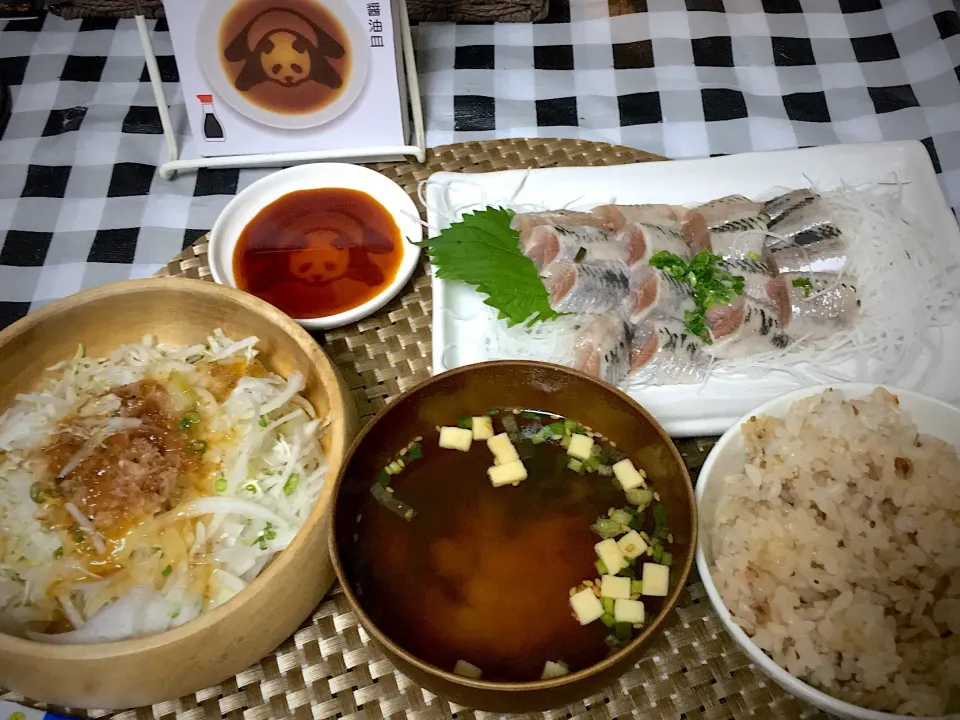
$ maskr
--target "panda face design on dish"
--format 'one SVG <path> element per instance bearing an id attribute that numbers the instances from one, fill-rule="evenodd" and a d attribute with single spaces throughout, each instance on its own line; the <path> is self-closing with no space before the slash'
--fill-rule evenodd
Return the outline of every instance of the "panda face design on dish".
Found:
<path id="1" fill-rule="evenodd" d="M 335 90 L 343 84 L 341 76 L 328 60 L 343 58 L 345 48 L 307 16 L 294 10 L 275 8 L 262 11 L 253 17 L 229 43 L 224 50 L 224 58 L 230 62 L 243 62 L 242 67 L 234 83 L 238 91 L 245 92 L 262 82 L 272 82 L 284 87 L 292 88 L 313 80 Z"/>

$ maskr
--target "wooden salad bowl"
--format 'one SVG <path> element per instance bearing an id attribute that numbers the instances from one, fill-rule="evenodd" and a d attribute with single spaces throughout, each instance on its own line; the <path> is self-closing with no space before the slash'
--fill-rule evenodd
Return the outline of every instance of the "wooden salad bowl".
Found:
<path id="1" fill-rule="evenodd" d="M 398 668 L 429 691 L 468 707 L 499 712 L 523 713 L 560 707 L 603 690 L 635 664 L 652 637 L 669 621 L 692 566 L 696 542 L 696 509 L 692 483 L 680 454 L 660 424 L 635 401 L 613 387 L 583 373 L 556 365 L 527 361 L 497 361 L 469 365 L 435 376 L 397 398 L 377 414 L 356 439 L 336 481 L 330 549 L 337 577 L 360 622 Z M 572 418 L 613 440 L 627 456 L 640 463 L 665 504 L 675 547 L 669 590 L 662 609 L 626 647 L 593 666 L 555 679 L 509 683 L 469 679 L 436 667 L 411 654 L 384 633 L 366 612 L 355 582 L 355 523 L 361 504 L 379 472 L 411 438 L 450 423 L 452 418 L 484 414 L 491 408 L 528 408 Z M 436 482 L 454 482 L 455 478 L 437 477 Z"/>
<path id="2" fill-rule="evenodd" d="M 275 649 L 308 617 L 332 584 L 335 575 L 326 549 L 334 482 L 358 425 L 356 409 L 335 366 L 305 330 L 273 306 L 241 291 L 200 280 L 163 278 L 125 281 L 81 292 L 28 315 L 0 333 L 0 413 L 16 394 L 35 386 L 46 368 L 72 355 L 82 342 L 88 355 L 104 356 L 117 346 L 152 334 L 165 344 L 186 345 L 202 342 L 218 327 L 231 337 L 258 336 L 259 359 L 271 370 L 285 377 L 298 369 L 305 377 L 304 395 L 320 415 L 331 420 L 322 442 L 328 462 L 328 475 L 315 508 L 290 545 L 275 558 L 250 585 L 226 603 L 192 621 L 159 634 L 115 642 L 80 645 L 53 645 L 0 634 L 0 684 L 35 700 L 70 707 L 115 709 L 142 706 L 187 695 L 237 674 Z"/>

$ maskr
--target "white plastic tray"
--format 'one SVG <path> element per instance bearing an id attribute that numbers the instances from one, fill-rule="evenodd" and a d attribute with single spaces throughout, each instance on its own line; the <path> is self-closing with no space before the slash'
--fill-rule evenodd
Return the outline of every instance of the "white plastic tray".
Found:
<path id="1" fill-rule="evenodd" d="M 894 172 L 903 185 L 905 207 L 924 219 L 938 241 L 960 249 L 960 231 L 937 182 L 933 167 L 922 143 L 910 141 L 824 147 L 691 160 L 598 167 L 561 168 L 476 174 L 436 173 L 425 188 L 431 237 L 435 235 L 461 212 L 498 204 L 520 204 L 585 207 L 615 200 L 620 203 L 696 203 L 735 193 L 756 197 L 775 187 L 816 187 L 820 189 L 888 180 Z M 806 385 L 802 380 L 777 374 L 746 382 L 712 378 L 703 386 L 654 386 L 632 394 L 635 399 L 651 412 L 672 436 L 720 434 L 753 408 L 777 396 Z M 433 278 L 433 373 L 486 359 L 482 326 L 489 317 L 481 295 L 468 285 Z M 940 363 L 930 368 L 930 355 L 923 357 L 913 372 L 890 382 L 902 388 L 918 390 L 948 402 L 960 402 L 960 324 L 939 331 Z"/>

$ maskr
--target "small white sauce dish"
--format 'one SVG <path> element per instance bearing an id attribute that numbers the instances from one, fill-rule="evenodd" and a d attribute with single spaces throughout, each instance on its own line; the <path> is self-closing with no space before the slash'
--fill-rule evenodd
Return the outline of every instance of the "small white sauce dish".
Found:
<path id="1" fill-rule="evenodd" d="M 765 415 L 782 418 L 794 402 L 807 397 L 818 395 L 829 389 L 840 390 L 847 399 L 864 398 L 881 386 L 898 397 L 900 408 L 909 414 L 920 433 L 936 436 L 960 449 L 960 409 L 920 393 L 872 383 L 833 383 L 806 388 L 783 395 L 758 407 L 743 417 L 722 436 L 708 456 L 699 475 L 695 493 L 700 521 L 696 554 L 696 566 L 709 598 L 724 627 L 752 662 L 786 691 L 833 715 L 854 720 L 921 720 L 915 717 L 866 709 L 838 699 L 821 691 L 790 674 L 755 644 L 743 629 L 735 623 L 713 580 L 714 559 L 712 544 L 716 516 L 724 496 L 725 478 L 729 475 L 743 472 L 746 461 L 745 443 L 740 427 L 753 416 Z M 959 716 L 951 715 L 926 720 L 948 720 Z"/>
<path id="2" fill-rule="evenodd" d="M 410 278 L 418 264 L 421 250 L 415 243 L 422 241 L 423 231 L 416 205 L 397 183 L 366 167 L 342 163 L 315 163 L 280 170 L 250 185 L 230 201 L 218 217 L 209 235 L 208 260 L 212 277 L 218 283 L 238 288 L 233 269 L 234 254 L 241 232 L 263 209 L 281 197 L 295 191 L 329 188 L 341 188 L 364 192 L 378 202 L 389 212 L 400 231 L 403 255 L 395 277 L 373 298 L 353 308 L 328 316 L 312 318 L 295 318 L 299 324 L 310 330 L 332 329 L 355 322 L 375 312 L 396 296 Z"/>

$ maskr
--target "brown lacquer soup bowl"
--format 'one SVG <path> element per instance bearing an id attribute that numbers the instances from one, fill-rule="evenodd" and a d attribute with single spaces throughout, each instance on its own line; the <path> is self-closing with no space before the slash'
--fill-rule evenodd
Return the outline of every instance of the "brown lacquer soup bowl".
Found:
<path id="1" fill-rule="evenodd" d="M 691 569 L 696 541 L 696 508 L 691 480 L 675 446 L 654 418 L 624 393 L 590 376 L 556 365 L 523 361 L 498 361 L 467 366 L 438 375 L 397 398 L 377 414 L 355 441 L 335 482 L 330 547 L 335 572 L 362 625 L 399 669 L 428 690 L 465 706 L 499 712 L 525 712 L 559 707 L 602 690 L 631 668 L 670 616 Z M 630 538 L 642 538 L 639 549 Z"/>

